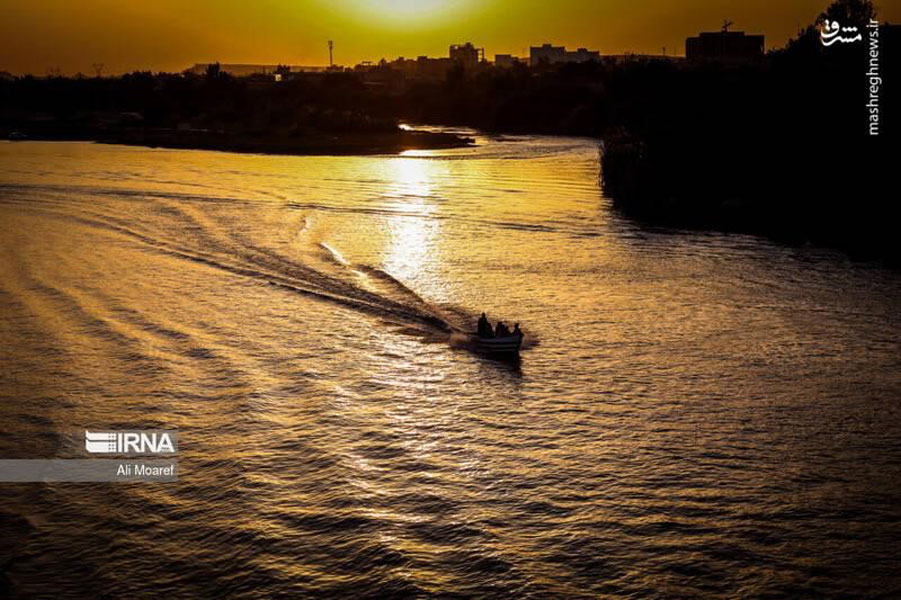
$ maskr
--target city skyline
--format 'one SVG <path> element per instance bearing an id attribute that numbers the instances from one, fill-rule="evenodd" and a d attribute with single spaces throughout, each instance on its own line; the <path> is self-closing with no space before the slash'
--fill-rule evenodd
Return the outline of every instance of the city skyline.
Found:
<path id="1" fill-rule="evenodd" d="M 444 56 L 449 44 L 471 41 L 484 49 L 489 59 L 498 53 L 526 57 L 530 46 L 552 43 L 570 48 L 588 47 L 604 54 L 640 53 L 682 55 L 686 37 L 719 28 L 725 19 L 735 22 L 732 28 L 766 36 L 767 49 L 782 46 L 799 28 L 813 21 L 823 8 L 819 0 L 806 0 L 788 5 L 771 0 L 750 5 L 723 6 L 710 0 L 693 0 L 676 8 L 654 0 L 624 7 L 573 0 L 563 0 L 552 5 L 531 0 L 516 2 L 505 0 L 451 2 L 432 0 L 426 2 L 351 0 L 336 8 L 320 0 L 290 2 L 268 0 L 251 8 L 233 0 L 216 3 L 200 0 L 185 6 L 169 0 L 148 4 L 122 6 L 109 0 L 92 0 L 75 5 L 58 0 L 31 2 L 11 0 L 0 7 L 0 69 L 16 74 L 57 72 L 94 74 L 99 67 L 105 75 L 141 70 L 178 72 L 198 62 L 261 64 L 328 65 L 329 59 L 328 40 L 335 40 L 335 64 L 350 66 L 362 62 L 401 57 Z M 896 22 L 901 18 L 901 6 L 878 5 L 880 20 Z"/>

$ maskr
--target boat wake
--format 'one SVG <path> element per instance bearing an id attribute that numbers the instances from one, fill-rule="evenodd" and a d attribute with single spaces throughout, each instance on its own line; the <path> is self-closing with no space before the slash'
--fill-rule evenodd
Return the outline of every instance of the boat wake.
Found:
<path id="1" fill-rule="evenodd" d="M 459 333 L 468 319 L 432 304 L 389 273 L 370 265 L 352 263 L 327 242 L 304 240 L 296 257 L 283 254 L 270 246 L 254 243 L 241 233 L 241 227 L 205 210 L 202 202 L 185 201 L 185 197 L 137 196 L 131 192 L 123 195 L 111 190 L 94 190 L 89 200 L 61 196 L 54 189 L 42 189 L 36 202 L 34 189 L 27 199 L 18 198 L 8 190 L 0 202 L 7 205 L 18 204 L 21 209 L 129 240 L 149 252 L 201 264 L 291 292 L 369 314 L 411 332 L 427 335 Z M 307 233 L 307 216 L 300 216 L 299 238 Z M 134 203 L 147 203 L 137 211 Z M 307 254 L 312 260 L 303 260 Z"/>

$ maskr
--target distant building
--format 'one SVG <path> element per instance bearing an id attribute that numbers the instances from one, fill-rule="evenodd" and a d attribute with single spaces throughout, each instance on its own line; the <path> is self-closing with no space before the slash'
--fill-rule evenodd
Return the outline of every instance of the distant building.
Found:
<path id="1" fill-rule="evenodd" d="M 686 38 L 686 59 L 690 61 L 701 61 L 706 60 L 724 62 L 751 62 L 761 59 L 764 54 L 765 37 L 761 35 L 747 35 L 741 31 L 728 31 L 726 27 L 720 32 L 701 32 L 698 36 Z"/>
<path id="2" fill-rule="evenodd" d="M 428 80 L 437 81 L 445 79 L 451 68 L 455 63 L 449 58 L 430 58 L 426 56 L 420 56 L 415 59 L 408 59 L 401 57 L 391 61 L 383 59 L 376 64 L 366 61 L 355 66 L 353 71 L 363 75 L 365 81 L 397 84 L 405 79 L 416 80 Z"/>
<path id="3" fill-rule="evenodd" d="M 556 64 L 565 62 L 566 51 L 564 46 L 557 47 L 550 44 L 545 44 L 539 47 L 530 47 L 530 66 L 535 67 L 544 64 Z"/>
<path id="4" fill-rule="evenodd" d="M 219 71 L 237 77 L 245 77 L 255 75 L 280 75 L 284 77 L 291 73 L 319 73 L 324 72 L 329 68 L 314 66 L 292 66 L 257 64 L 219 64 Z M 210 65 L 216 63 L 198 63 L 184 72 L 200 75 L 205 75 Z"/>
<path id="5" fill-rule="evenodd" d="M 494 63 L 496 67 L 508 68 L 512 68 L 514 65 L 521 64 L 525 65 L 529 63 L 528 59 L 518 57 L 508 54 L 496 54 Z"/>
<path id="6" fill-rule="evenodd" d="M 420 56 L 415 59 L 400 57 L 392 61 L 382 59 L 376 66 L 369 62 L 360 63 L 352 70 L 363 75 L 366 82 L 389 83 L 395 86 L 405 80 L 426 80 L 437 81 L 446 79 L 452 68 L 456 65 L 461 65 L 465 71 L 475 71 L 484 60 L 484 49 L 478 48 L 471 43 L 450 46 L 448 57 L 433 58 L 426 56 Z"/>
<path id="7" fill-rule="evenodd" d="M 475 69 L 484 57 L 484 49 L 476 48 L 472 43 L 468 42 L 460 45 L 451 45 L 449 51 L 450 60 L 455 63 L 462 65 L 464 69 Z"/>
<path id="8" fill-rule="evenodd" d="M 600 60 L 600 55 L 599 51 L 590 51 L 584 48 L 580 48 L 575 51 L 567 51 L 564 46 L 554 46 L 551 44 L 545 44 L 539 47 L 531 47 L 529 63 L 533 68 L 543 64 L 580 63 Z"/>
<path id="9" fill-rule="evenodd" d="M 430 58 L 426 56 L 418 56 L 415 62 L 415 71 L 414 75 L 420 78 L 433 80 L 444 79 L 455 61 L 450 58 Z"/>
<path id="10" fill-rule="evenodd" d="M 626 54 L 610 55 L 603 56 L 603 62 L 610 64 L 617 65 L 655 61 L 662 61 L 670 63 L 681 63 L 686 59 L 681 56 L 676 56 L 665 54 L 649 54 L 627 53 Z"/>
<path id="11" fill-rule="evenodd" d="M 581 63 L 601 60 L 599 51 L 591 51 L 584 48 L 579 48 L 575 51 L 567 51 L 566 53 L 565 62 L 570 62 Z"/>

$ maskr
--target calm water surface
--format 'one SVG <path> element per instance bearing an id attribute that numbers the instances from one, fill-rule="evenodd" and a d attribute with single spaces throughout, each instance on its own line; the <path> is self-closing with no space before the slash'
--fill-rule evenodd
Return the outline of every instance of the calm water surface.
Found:
<path id="1" fill-rule="evenodd" d="M 599 148 L 585 139 L 480 138 L 478 148 L 392 157 L 278 157 L 66 143 L 0 143 L 0 450 L 3 458 L 72 456 L 74 431 L 132 427 L 181 429 L 179 484 L 21 484 L 0 486 L 0 559 L 4 564 L 0 596 L 78 598 L 103 590 L 116 597 L 574 597 L 890 597 L 901 593 L 901 428 L 901 275 L 821 250 L 790 248 L 749 236 L 648 230 L 618 216 L 599 190 Z M 469 328 L 480 310 L 525 327 L 529 346 L 518 365 L 487 360 L 456 343 L 455 329 Z"/>

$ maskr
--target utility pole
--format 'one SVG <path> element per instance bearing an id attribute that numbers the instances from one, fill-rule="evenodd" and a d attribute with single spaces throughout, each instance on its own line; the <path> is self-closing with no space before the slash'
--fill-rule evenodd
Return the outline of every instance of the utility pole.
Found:
<path id="1" fill-rule="evenodd" d="M 334 65 L 333 58 L 333 54 L 334 42 L 331 40 L 328 41 L 329 55 L 329 67 L 332 67 Z"/>

